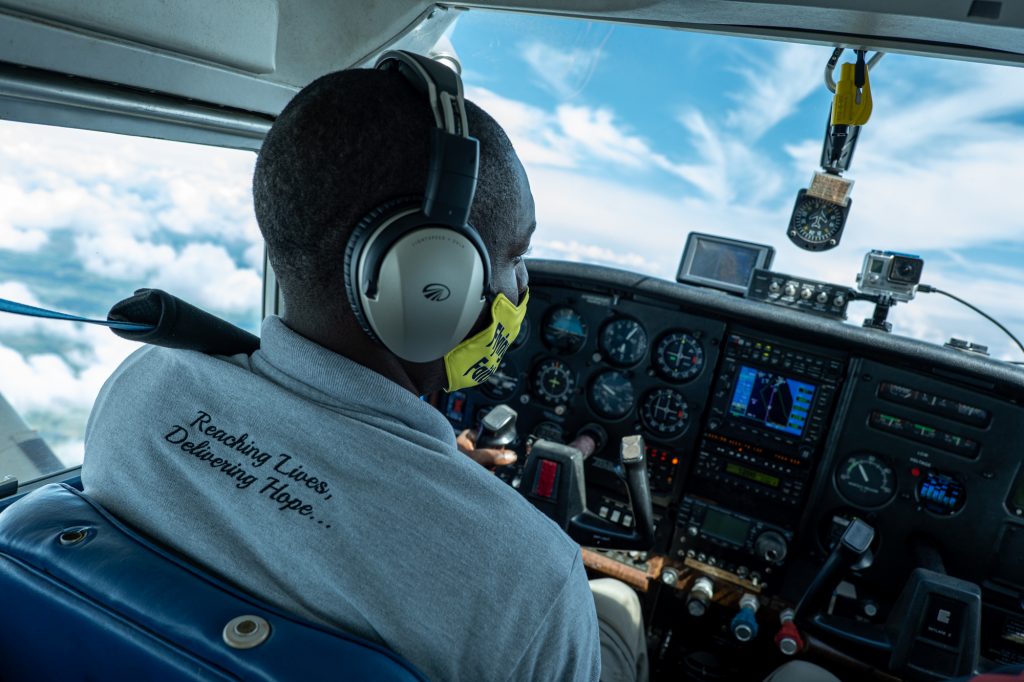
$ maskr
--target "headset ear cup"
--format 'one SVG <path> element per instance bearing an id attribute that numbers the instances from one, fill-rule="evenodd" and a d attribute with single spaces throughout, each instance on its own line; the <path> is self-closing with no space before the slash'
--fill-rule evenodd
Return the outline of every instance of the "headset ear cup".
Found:
<path id="1" fill-rule="evenodd" d="M 346 294 L 350 308 L 362 329 L 374 342 L 382 342 L 373 330 L 365 313 L 361 300 L 358 268 L 360 257 L 370 237 L 378 227 L 396 213 L 418 206 L 419 202 L 414 199 L 395 199 L 375 208 L 356 225 L 347 241 L 344 254 L 343 273 Z"/>

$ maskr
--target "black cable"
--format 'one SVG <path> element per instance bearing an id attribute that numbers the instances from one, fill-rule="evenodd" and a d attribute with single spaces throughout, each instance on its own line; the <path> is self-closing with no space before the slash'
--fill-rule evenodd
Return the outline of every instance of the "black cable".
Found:
<path id="1" fill-rule="evenodd" d="M 918 291 L 925 293 L 939 293 L 948 297 L 968 307 L 981 315 L 993 323 L 1008 335 L 1024 353 L 1024 345 L 1006 327 L 989 315 L 977 307 L 962 299 L 950 293 L 932 286 L 921 283 L 918 287 Z M 1013 364 L 1022 364 L 1017 362 L 1013 362 Z"/>

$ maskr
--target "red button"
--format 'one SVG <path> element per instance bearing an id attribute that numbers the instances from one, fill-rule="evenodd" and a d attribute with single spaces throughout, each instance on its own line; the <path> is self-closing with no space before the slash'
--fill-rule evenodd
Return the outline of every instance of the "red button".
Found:
<path id="1" fill-rule="evenodd" d="M 557 462 L 542 459 L 540 463 L 540 468 L 535 489 L 535 494 L 542 497 L 550 499 L 554 496 L 554 488 L 559 466 Z"/>

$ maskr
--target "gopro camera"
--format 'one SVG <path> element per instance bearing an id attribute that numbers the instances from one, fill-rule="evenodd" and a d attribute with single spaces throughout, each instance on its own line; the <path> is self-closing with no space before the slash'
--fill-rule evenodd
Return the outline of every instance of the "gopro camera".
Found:
<path id="1" fill-rule="evenodd" d="M 865 256 L 861 272 L 857 277 L 858 288 L 865 293 L 891 296 L 893 300 L 906 302 L 914 299 L 923 270 L 924 261 L 920 256 L 887 251 L 871 250 Z"/>

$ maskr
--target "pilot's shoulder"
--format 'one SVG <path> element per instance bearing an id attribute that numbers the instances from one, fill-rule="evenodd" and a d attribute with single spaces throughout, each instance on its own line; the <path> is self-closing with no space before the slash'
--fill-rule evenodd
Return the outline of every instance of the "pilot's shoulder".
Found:
<path id="1" fill-rule="evenodd" d="M 514 489 L 481 468 L 481 484 L 485 489 L 486 518 L 485 531 L 494 533 L 490 543 L 495 550 L 507 557 L 521 557 L 524 563 L 532 565 L 528 570 L 555 572 L 568 577 L 580 554 L 579 546 L 569 538 L 565 532 Z M 466 464 L 471 467 L 480 466 L 468 459 Z"/>

